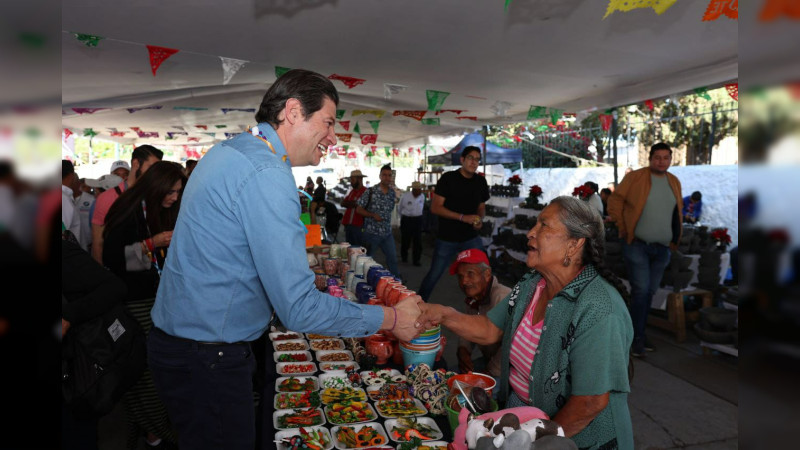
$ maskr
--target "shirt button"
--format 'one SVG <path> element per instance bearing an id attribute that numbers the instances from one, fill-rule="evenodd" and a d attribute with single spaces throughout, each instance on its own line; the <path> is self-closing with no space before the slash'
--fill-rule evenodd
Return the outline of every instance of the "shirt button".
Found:
<path id="1" fill-rule="evenodd" d="M 542 329 L 544 331 L 548 328 L 545 326 L 543 326 Z"/>
<path id="2" fill-rule="evenodd" d="M 218 354 L 218 356 L 222 357 L 224 354 L 221 350 Z"/>

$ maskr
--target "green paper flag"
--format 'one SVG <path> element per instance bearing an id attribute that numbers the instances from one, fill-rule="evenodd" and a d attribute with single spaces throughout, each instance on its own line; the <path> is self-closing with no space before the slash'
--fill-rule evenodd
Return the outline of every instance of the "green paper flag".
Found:
<path id="1" fill-rule="evenodd" d="M 549 111 L 550 118 L 552 124 L 556 124 L 558 120 L 562 117 L 563 113 L 563 109 L 559 109 L 551 108 Z"/>
<path id="2" fill-rule="evenodd" d="M 337 109 L 336 112 L 336 119 L 339 120 L 343 117 L 346 111 L 347 110 L 341 109 Z"/>
<path id="3" fill-rule="evenodd" d="M 428 105 L 428 110 L 435 111 L 441 109 L 445 100 L 449 96 L 449 92 L 430 90 L 426 90 L 426 94 Z"/>
<path id="4" fill-rule="evenodd" d="M 280 78 L 282 75 L 291 70 L 290 68 L 275 66 L 275 72 L 276 78 Z"/>
<path id="5" fill-rule="evenodd" d="M 436 117 L 438 118 L 423 118 L 420 122 L 424 125 L 440 125 L 440 118 Z"/>
<path id="6" fill-rule="evenodd" d="M 34 127 L 30 127 L 25 130 L 24 134 L 29 138 L 33 138 L 34 139 L 40 137 L 42 133 L 41 132 L 38 128 Z"/>
<path id="7" fill-rule="evenodd" d="M 353 129 L 354 133 L 355 133 L 360 135 L 361 133 L 360 128 L 358 123 L 357 121 Z"/>
<path id="8" fill-rule="evenodd" d="M 225 128 L 228 126 L 226 125 L 215 125 L 215 127 L 219 129 Z"/>
<path id="9" fill-rule="evenodd" d="M 694 91 L 695 94 L 704 99 L 710 101 L 712 100 L 711 96 L 709 95 L 707 91 L 707 87 L 701 87 L 699 88 L 695 88 Z"/>
<path id="10" fill-rule="evenodd" d="M 391 156 L 391 151 L 390 147 L 384 147 L 385 155 L 388 156 L 386 157 Z"/>
<path id="11" fill-rule="evenodd" d="M 374 132 L 375 133 L 376 133 L 377 135 L 380 122 L 380 120 L 370 120 L 372 121 L 368 121 L 372 128 Z"/>
<path id="12" fill-rule="evenodd" d="M 508 10 L 508 7 L 511 1 L 512 0 L 505 0 L 504 11 L 505 12 L 509 11 Z"/>
<path id="13" fill-rule="evenodd" d="M 542 125 L 537 128 L 537 131 L 544 132 L 544 131 L 548 131 L 549 127 L 546 125 Z"/>
<path id="14" fill-rule="evenodd" d="M 85 46 L 90 47 L 97 47 L 100 40 L 103 39 L 102 37 L 88 34 L 76 33 L 75 32 L 75 36 L 78 41 L 82 42 Z"/>
<path id="15" fill-rule="evenodd" d="M 342 147 L 346 152 L 349 149 L 349 145 L 343 145 Z"/>
<path id="16" fill-rule="evenodd" d="M 98 133 L 94 131 L 94 130 L 90 128 L 85 128 L 84 131 L 83 136 L 88 137 L 93 137 L 97 135 Z"/>
<path id="17" fill-rule="evenodd" d="M 546 117 L 546 108 L 543 106 L 537 106 L 531 105 L 528 112 L 527 119 L 528 120 L 539 118 L 543 118 Z"/>

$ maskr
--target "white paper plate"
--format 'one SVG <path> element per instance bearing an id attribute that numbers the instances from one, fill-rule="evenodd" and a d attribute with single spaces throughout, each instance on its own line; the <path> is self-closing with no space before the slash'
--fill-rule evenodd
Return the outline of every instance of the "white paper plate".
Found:
<path id="1" fill-rule="evenodd" d="M 359 401 L 368 401 L 368 397 L 366 396 L 366 392 L 361 388 L 358 387 L 354 388 L 350 388 L 356 391 L 360 392 L 364 394 L 364 399 L 362 400 L 356 400 Z M 322 401 L 322 397 L 326 389 L 322 388 L 321 388 L 319 392 L 320 397 L 321 401 Z M 330 404 L 325 402 L 324 402 L 321 403 L 325 404 Z M 333 402 L 329 402 L 331 403 L 335 403 Z"/>
<path id="2" fill-rule="evenodd" d="M 319 389 L 319 381 L 317 377 L 313 376 L 295 376 L 302 385 L 307 379 L 311 379 L 314 383 L 314 387 L 311 391 L 315 391 Z M 285 380 L 287 380 L 292 377 L 280 377 L 276 379 L 275 392 L 304 392 L 302 391 L 280 391 L 280 384 Z"/>
<path id="3" fill-rule="evenodd" d="M 345 342 L 341 339 L 333 339 L 327 339 L 311 340 L 309 341 L 311 349 L 315 351 L 330 350 L 345 350 Z M 321 348 L 320 345 L 325 342 L 328 342 L 334 347 L 330 348 Z"/>
<path id="4" fill-rule="evenodd" d="M 299 397 L 305 394 L 305 390 L 300 392 L 278 392 L 274 395 L 274 399 L 273 403 L 275 410 L 282 409 L 292 409 L 290 408 L 283 407 L 278 404 L 279 396 L 286 395 L 293 397 Z M 322 406 L 320 400 L 320 405 L 316 407 Z M 315 393 L 318 391 L 310 391 Z"/>
<path id="5" fill-rule="evenodd" d="M 377 420 L 379 416 L 372 405 L 365 401 L 360 403 L 366 403 L 367 408 L 371 411 L 372 415 L 372 419 L 366 419 L 361 421 L 344 423 L 338 423 L 334 421 L 328 420 L 329 423 L 333 425 L 347 425 L 361 423 L 371 422 Z M 325 405 L 324 409 L 326 416 L 326 420 L 328 417 L 328 412 L 332 410 L 332 405 Z"/>
<path id="6" fill-rule="evenodd" d="M 444 436 L 440 429 L 437 425 L 434 419 L 427 417 L 417 417 L 416 421 L 430 427 L 436 431 L 432 436 L 434 440 L 439 440 Z M 396 439 L 392 436 L 392 432 L 398 423 L 398 419 L 387 419 L 384 423 L 387 434 L 389 438 L 396 442 L 406 442 L 405 439 L 400 440 Z"/>
<path id="7" fill-rule="evenodd" d="M 385 369 L 377 371 L 365 371 L 359 372 L 363 383 L 368 386 L 399 382 L 406 381 L 405 376 L 399 371 L 395 369 Z M 402 381 L 392 381 L 396 377 L 402 377 Z M 384 375 L 388 374 L 389 379 L 385 379 Z M 379 379 L 384 381 L 376 381 Z M 373 373 L 376 375 L 369 375 Z"/>
<path id="8" fill-rule="evenodd" d="M 319 362 L 345 362 L 343 361 L 327 361 L 323 359 L 325 356 L 337 353 L 342 353 L 346 354 L 349 359 L 345 361 L 354 361 L 353 355 L 351 351 L 347 350 L 321 350 L 315 352 L 316 360 Z"/>
<path id="9" fill-rule="evenodd" d="M 280 356 L 284 354 L 295 355 L 299 354 L 303 354 L 307 357 L 306 361 L 300 361 L 303 362 L 312 362 L 313 358 L 310 351 L 281 351 L 273 353 L 273 358 L 275 363 L 288 362 L 290 361 L 280 361 Z"/>
<path id="10" fill-rule="evenodd" d="M 310 340 L 323 339 L 338 339 L 338 337 L 337 336 L 333 336 L 325 335 L 318 333 L 305 333 L 305 337 Z"/>
<path id="11" fill-rule="evenodd" d="M 378 405 L 394 402 L 397 400 L 389 400 L 379 401 L 375 403 L 375 407 L 379 415 L 384 418 L 389 419 L 401 417 L 417 417 L 427 415 L 428 411 L 422 402 L 418 399 L 414 398 L 413 401 L 416 406 L 423 412 L 417 414 L 401 415 L 394 415 L 382 413 Z"/>
<path id="12" fill-rule="evenodd" d="M 288 362 L 286 363 L 277 363 L 276 371 L 279 375 L 288 376 L 293 376 L 312 375 L 316 373 L 318 369 L 315 363 L 311 362 Z M 297 372 L 287 371 L 293 366 L 299 366 L 308 369 L 301 372 Z"/>
<path id="13" fill-rule="evenodd" d="M 300 429 L 293 429 L 289 430 L 283 430 L 275 432 L 275 439 L 278 450 L 289 450 L 288 446 L 278 443 L 281 439 L 298 435 L 300 435 Z M 323 434 L 328 440 L 328 444 L 323 447 L 323 450 L 330 450 L 334 448 L 333 440 L 328 429 L 323 426 L 312 426 L 308 427 L 301 427 L 307 430 L 314 430 Z"/>
<path id="14" fill-rule="evenodd" d="M 351 426 L 356 432 L 360 431 L 364 427 L 370 427 L 374 429 L 381 435 L 386 439 L 386 444 L 390 443 L 389 438 L 386 432 L 381 424 L 376 422 L 369 422 L 369 423 L 350 425 L 344 425 L 347 426 Z M 332 437 L 334 445 L 337 449 L 344 450 L 349 450 L 355 447 L 347 447 L 345 444 L 338 440 L 336 436 L 341 426 L 333 426 L 330 433 Z M 393 448 L 387 445 L 386 445 L 385 448 Z M 377 448 L 384 448 L 384 446 L 380 446 L 382 447 Z"/>
<path id="15" fill-rule="evenodd" d="M 435 446 L 440 446 L 444 448 L 446 450 L 448 445 L 448 443 L 444 441 L 425 441 L 422 446 L 430 446 L 435 448 Z M 421 445 L 420 447 L 416 447 L 416 449 L 415 450 L 421 449 Z"/>
<path id="16" fill-rule="evenodd" d="M 318 378 L 319 378 L 319 386 L 320 390 L 330 387 L 338 388 L 345 386 L 353 386 L 353 384 L 348 380 L 346 372 L 341 370 L 339 371 L 332 371 L 321 373 Z M 341 379 L 344 386 L 332 385 L 327 384 L 332 382 L 337 379 Z"/>
<path id="17" fill-rule="evenodd" d="M 278 342 L 282 340 L 294 340 L 303 338 L 303 334 L 291 331 L 287 331 L 285 332 L 270 332 L 268 335 L 269 339 L 274 342 Z M 282 339 L 278 340 L 278 338 L 282 336 L 286 336 L 287 335 L 292 335 L 293 337 L 286 339 Z"/>
<path id="18" fill-rule="evenodd" d="M 340 370 L 346 370 L 343 368 L 332 368 L 329 366 L 336 366 L 334 365 L 344 366 L 348 366 L 352 367 L 352 370 L 357 371 L 361 368 L 358 363 L 354 361 L 344 361 L 342 362 L 323 362 L 319 363 L 319 369 L 324 372 L 330 372 Z"/>
<path id="19" fill-rule="evenodd" d="M 279 417 L 290 414 L 294 413 L 297 409 L 282 409 L 276 410 L 273 414 L 273 421 L 275 429 L 280 430 L 291 430 L 298 429 L 301 427 L 299 426 L 295 428 L 281 427 L 279 424 Z M 317 426 L 325 425 L 326 419 L 323 410 L 320 408 L 315 408 L 320 412 L 321 416 L 321 422 Z"/>
<path id="20" fill-rule="evenodd" d="M 281 352 L 298 351 L 309 350 L 308 342 L 304 339 L 292 339 L 294 340 L 274 341 L 272 342 L 273 346 L 275 352 Z M 283 345 L 286 345 L 289 344 L 300 344 L 303 348 L 293 349 L 279 348 Z"/>

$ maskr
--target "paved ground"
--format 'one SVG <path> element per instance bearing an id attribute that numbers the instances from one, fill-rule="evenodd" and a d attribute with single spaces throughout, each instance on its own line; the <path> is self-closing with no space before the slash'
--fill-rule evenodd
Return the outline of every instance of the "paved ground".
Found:
<path id="1" fill-rule="evenodd" d="M 687 333 L 687 341 L 678 345 L 671 334 L 652 328 L 647 333 L 658 348 L 643 360 L 635 360 L 635 374 L 629 401 L 633 424 L 636 449 L 669 449 L 673 448 L 736 449 L 739 445 L 738 421 L 738 359 L 731 356 L 718 353 L 703 357 L 698 338 L 691 332 Z M 124 449 L 125 443 L 124 411 L 120 406 L 100 422 L 100 448 L 112 450 Z M 463 297 L 454 277 L 444 274 L 432 296 L 432 301 L 459 308 L 463 308 Z M 421 267 L 400 263 L 399 267 L 407 286 L 416 291 L 430 264 L 432 248 L 430 241 L 426 243 Z M 456 337 L 445 330 L 449 342 L 443 355 L 454 368 L 456 364 L 455 347 Z M 383 256 L 380 252 L 375 258 L 383 263 Z M 143 443 L 139 448 L 146 449 Z"/>

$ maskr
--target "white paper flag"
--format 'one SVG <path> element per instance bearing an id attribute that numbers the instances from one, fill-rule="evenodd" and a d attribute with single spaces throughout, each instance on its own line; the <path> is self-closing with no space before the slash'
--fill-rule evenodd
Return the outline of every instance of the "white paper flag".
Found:
<path id="1" fill-rule="evenodd" d="M 396 84 L 384 83 L 384 96 L 387 101 L 393 97 L 391 96 L 397 94 L 408 88 L 408 86 L 400 85 Z"/>
<path id="2" fill-rule="evenodd" d="M 230 58 L 220 57 L 224 74 L 223 79 L 223 85 L 227 85 L 235 74 L 249 61 L 234 59 Z"/>
<path id="3" fill-rule="evenodd" d="M 500 117 L 505 116 L 507 111 L 513 104 L 508 102 L 502 101 L 497 101 L 489 108 L 496 116 Z"/>

